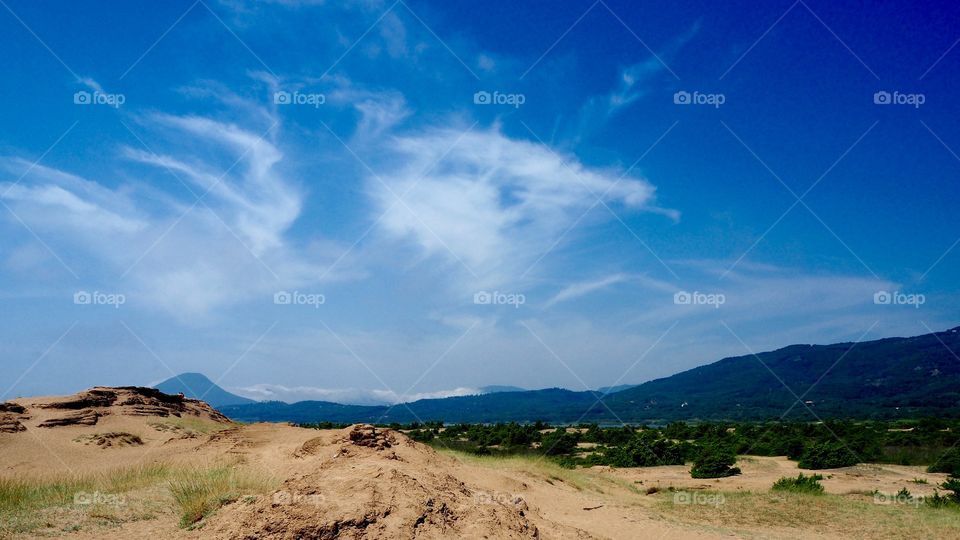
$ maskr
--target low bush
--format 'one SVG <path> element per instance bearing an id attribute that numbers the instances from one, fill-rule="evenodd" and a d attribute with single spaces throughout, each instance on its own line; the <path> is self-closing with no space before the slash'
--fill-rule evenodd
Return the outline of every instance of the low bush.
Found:
<path id="1" fill-rule="evenodd" d="M 943 483 L 939 486 L 951 493 L 950 494 L 949 497 L 954 502 L 960 503 L 960 478 L 955 477 L 951 476 Z"/>
<path id="2" fill-rule="evenodd" d="M 931 465 L 927 469 L 928 472 L 936 472 L 947 473 L 954 476 L 960 476 L 960 448 L 955 447 L 950 449 L 943 454 Z"/>
<path id="3" fill-rule="evenodd" d="M 796 477 L 782 477 L 774 483 L 772 489 L 775 491 L 784 491 L 796 493 L 817 494 L 823 494 L 824 488 L 820 481 L 824 476 L 817 474 L 807 476 L 801 473 Z"/>
<path id="4" fill-rule="evenodd" d="M 667 465 L 683 465 L 686 460 L 688 443 L 683 442 L 679 443 L 663 438 L 658 438 L 656 434 L 648 431 L 639 433 L 635 435 L 622 445 L 606 449 L 598 464 L 602 464 L 620 467 L 645 467 Z"/>
<path id="5" fill-rule="evenodd" d="M 718 478 L 731 476 L 740 474 L 741 472 L 739 468 L 733 466 L 736 462 L 736 455 L 730 450 L 724 447 L 717 445 L 709 445 L 703 447 L 694 462 L 690 472 L 692 478 Z"/>
<path id="6" fill-rule="evenodd" d="M 805 449 L 799 460 L 799 467 L 805 469 L 810 469 L 815 470 L 845 467 L 855 465 L 859 462 L 858 458 L 840 442 L 825 442 L 811 445 Z"/>
<path id="7" fill-rule="evenodd" d="M 555 456 L 566 455 L 570 454 L 576 450 L 578 440 L 577 436 L 571 433 L 567 433 L 565 428 L 559 427 L 552 432 L 543 435 L 540 447 L 546 455 Z"/>

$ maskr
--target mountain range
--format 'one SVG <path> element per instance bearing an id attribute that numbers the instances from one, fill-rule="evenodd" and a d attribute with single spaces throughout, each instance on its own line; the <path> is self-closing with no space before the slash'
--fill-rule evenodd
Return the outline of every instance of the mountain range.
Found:
<path id="1" fill-rule="evenodd" d="M 319 401 L 238 403 L 214 405 L 228 416 L 241 421 L 345 422 L 407 423 L 417 421 L 471 422 L 532 421 L 540 420 L 556 423 L 594 422 L 603 424 L 636 423 L 662 423 L 679 420 L 744 420 L 844 418 L 888 418 L 930 416 L 960 416 L 960 327 L 950 330 L 913 337 L 827 345 L 793 345 L 773 351 L 728 358 L 643 384 L 579 392 L 562 389 L 518 390 L 507 388 L 479 395 L 422 400 L 394 405 L 362 406 Z"/>
<path id="2" fill-rule="evenodd" d="M 233 405 L 256 404 L 254 400 L 231 393 L 220 387 L 204 375 L 199 373 L 182 373 L 164 381 L 153 387 L 167 394 L 175 395 L 181 393 L 190 398 L 203 400 L 215 408 L 220 408 Z"/>

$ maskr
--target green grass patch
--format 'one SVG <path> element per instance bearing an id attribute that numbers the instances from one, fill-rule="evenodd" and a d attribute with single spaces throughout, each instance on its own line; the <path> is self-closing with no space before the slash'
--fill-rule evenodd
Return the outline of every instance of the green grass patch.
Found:
<path id="1" fill-rule="evenodd" d="M 236 424 L 225 424 L 204 419 L 188 417 L 181 418 L 172 418 L 159 422 L 153 422 L 148 425 L 161 432 L 168 431 L 180 433 L 187 433 L 200 434 L 204 435 L 221 431 L 234 427 Z"/>
<path id="2" fill-rule="evenodd" d="M 119 469 L 93 474 L 73 474 L 55 478 L 14 479 L 0 477 L 0 537 L 16 533 L 27 533 L 43 525 L 43 511 L 57 507 L 71 507 L 91 511 L 102 512 L 103 502 L 117 502 L 127 492 L 158 483 L 170 474 L 170 470 L 164 465 L 146 465 Z"/>
<path id="3" fill-rule="evenodd" d="M 185 470 L 169 480 L 169 487 L 180 514 L 180 526 L 186 528 L 193 527 L 222 506 L 246 497 L 267 492 L 277 483 L 267 476 L 255 474 L 236 467 L 223 466 L 210 469 Z"/>
<path id="4" fill-rule="evenodd" d="M 796 493 L 814 494 L 819 495 L 824 493 L 824 487 L 819 481 L 823 479 L 822 475 L 816 474 L 808 476 L 801 473 L 796 477 L 785 477 L 781 478 L 774 483 L 772 489 L 775 491 L 782 491 Z"/>

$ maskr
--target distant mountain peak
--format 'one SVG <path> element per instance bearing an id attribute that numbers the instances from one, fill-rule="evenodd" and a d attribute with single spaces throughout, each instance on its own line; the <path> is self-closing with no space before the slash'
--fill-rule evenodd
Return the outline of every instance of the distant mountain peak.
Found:
<path id="1" fill-rule="evenodd" d="M 203 400 L 215 408 L 230 405 L 256 404 L 256 401 L 229 392 L 220 387 L 204 375 L 200 373 L 189 372 L 176 375 L 154 386 L 158 390 L 168 394 L 177 394 L 181 393 L 190 398 Z"/>

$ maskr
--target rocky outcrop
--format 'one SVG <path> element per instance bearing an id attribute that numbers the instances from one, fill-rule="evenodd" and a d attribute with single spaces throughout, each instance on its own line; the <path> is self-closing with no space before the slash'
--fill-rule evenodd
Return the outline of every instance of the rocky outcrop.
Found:
<path id="1" fill-rule="evenodd" d="M 4 402 L 0 404 L 0 413 L 9 413 L 22 414 L 26 413 L 26 409 L 22 406 L 16 403 L 12 402 Z"/>
<path id="2" fill-rule="evenodd" d="M 109 389 L 95 388 L 57 401 L 39 405 L 41 408 L 50 409 L 66 409 L 75 410 L 84 409 L 92 407 L 109 407 L 117 400 L 117 393 Z"/>
<path id="3" fill-rule="evenodd" d="M 47 428 L 77 425 L 82 425 L 89 426 L 96 425 L 99 419 L 102 415 L 101 413 L 91 409 L 86 409 L 60 417 L 53 418 L 45 420 L 38 425 L 38 427 Z"/>
<path id="4" fill-rule="evenodd" d="M 353 445 L 368 447 L 380 450 L 386 449 L 397 443 L 393 430 L 383 428 L 379 429 L 372 425 L 368 424 L 354 425 L 348 435 L 349 440 Z"/>
<path id="5" fill-rule="evenodd" d="M 132 446 L 140 446 L 144 444 L 142 438 L 137 435 L 125 432 L 109 432 L 107 433 L 97 433 L 76 438 L 73 442 L 78 442 L 89 445 L 94 444 L 102 448 L 106 448 Z"/>
<path id="6" fill-rule="evenodd" d="M 25 431 L 26 427 L 21 422 L 17 415 L 10 413 L 0 413 L 0 433 L 15 433 Z"/>
<path id="7" fill-rule="evenodd" d="M 61 409 L 86 411 L 84 418 L 90 419 L 90 411 L 100 414 L 112 414 L 136 416 L 180 417 L 187 416 L 203 417 L 220 422 L 230 422 L 226 417 L 203 401 L 187 398 L 182 395 L 168 395 L 154 388 L 130 386 L 124 387 L 97 387 L 68 397 L 37 405 L 45 409 Z M 61 419 L 47 420 L 44 424 L 52 423 L 43 427 L 51 427 L 57 425 L 69 425 L 76 416 L 68 416 Z"/>

